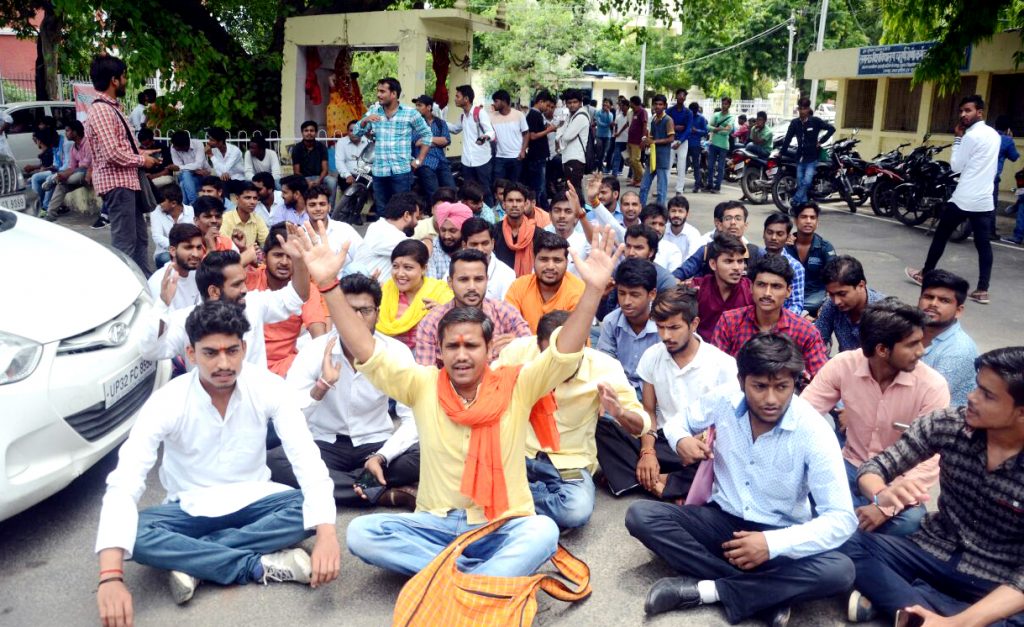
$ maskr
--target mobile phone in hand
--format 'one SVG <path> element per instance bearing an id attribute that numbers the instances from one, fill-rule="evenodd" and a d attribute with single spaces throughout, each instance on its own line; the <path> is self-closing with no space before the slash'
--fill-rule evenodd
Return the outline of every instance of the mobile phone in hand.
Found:
<path id="1" fill-rule="evenodd" d="M 924 619 L 918 615 L 907 612 L 904 610 L 897 610 L 895 617 L 895 627 L 922 627 L 924 623 Z"/>
<path id="2" fill-rule="evenodd" d="M 371 503 L 376 503 L 376 502 L 385 489 L 376 478 L 369 470 L 365 470 L 353 486 L 359 488 Z"/>

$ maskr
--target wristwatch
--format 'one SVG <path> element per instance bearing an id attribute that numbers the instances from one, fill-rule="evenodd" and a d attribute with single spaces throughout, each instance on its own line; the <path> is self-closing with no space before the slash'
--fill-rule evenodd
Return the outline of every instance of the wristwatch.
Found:
<path id="1" fill-rule="evenodd" d="M 413 164 L 417 167 L 418 167 L 422 164 L 421 163 L 420 159 L 417 158 L 413 160 Z"/>

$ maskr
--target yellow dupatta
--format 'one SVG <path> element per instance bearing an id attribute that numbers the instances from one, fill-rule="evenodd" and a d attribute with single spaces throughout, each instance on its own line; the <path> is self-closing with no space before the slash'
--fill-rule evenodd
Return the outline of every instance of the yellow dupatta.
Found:
<path id="1" fill-rule="evenodd" d="M 397 316 L 399 301 L 399 291 L 393 279 L 389 279 L 382 285 L 382 300 L 376 328 L 379 331 L 389 336 L 394 337 L 407 332 L 413 328 L 427 315 L 428 311 L 423 302 L 424 298 L 434 301 L 439 305 L 445 304 L 453 299 L 453 294 L 446 282 L 428 277 L 424 277 L 423 284 L 401 316 Z"/>

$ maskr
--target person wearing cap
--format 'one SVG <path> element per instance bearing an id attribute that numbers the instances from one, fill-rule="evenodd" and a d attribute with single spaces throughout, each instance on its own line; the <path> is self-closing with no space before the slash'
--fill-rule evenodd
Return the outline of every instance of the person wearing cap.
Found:
<path id="1" fill-rule="evenodd" d="M 421 167 L 415 171 L 416 177 L 423 189 L 426 198 L 432 198 L 438 187 L 457 187 L 447 158 L 445 154 L 445 149 L 451 142 L 450 133 L 446 121 L 441 117 L 434 115 L 435 102 L 430 96 L 423 94 L 413 101 L 416 108 L 430 128 L 432 136 L 430 147 Z M 414 153 L 418 153 L 418 146 L 413 146 Z"/>
<path id="2" fill-rule="evenodd" d="M 431 252 L 427 268 L 426 275 L 431 278 L 443 280 L 448 278 L 451 255 L 461 248 L 461 228 L 463 223 L 474 215 L 472 211 L 466 204 L 460 203 L 443 202 L 436 205 L 433 210 L 437 234 L 432 239 Z"/>

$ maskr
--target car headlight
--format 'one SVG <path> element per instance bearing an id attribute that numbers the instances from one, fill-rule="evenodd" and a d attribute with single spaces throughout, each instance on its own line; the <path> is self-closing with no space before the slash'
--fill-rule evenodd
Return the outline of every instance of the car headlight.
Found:
<path id="1" fill-rule="evenodd" d="M 0 385 L 17 382 L 30 376 L 38 365 L 43 351 L 42 344 L 8 333 L 0 332 Z"/>
<path id="2" fill-rule="evenodd" d="M 142 290 L 148 292 L 149 288 L 148 281 L 135 261 L 129 256 L 122 251 L 110 245 L 105 245 L 105 247 L 121 259 L 132 271 L 139 283 Z"/>

